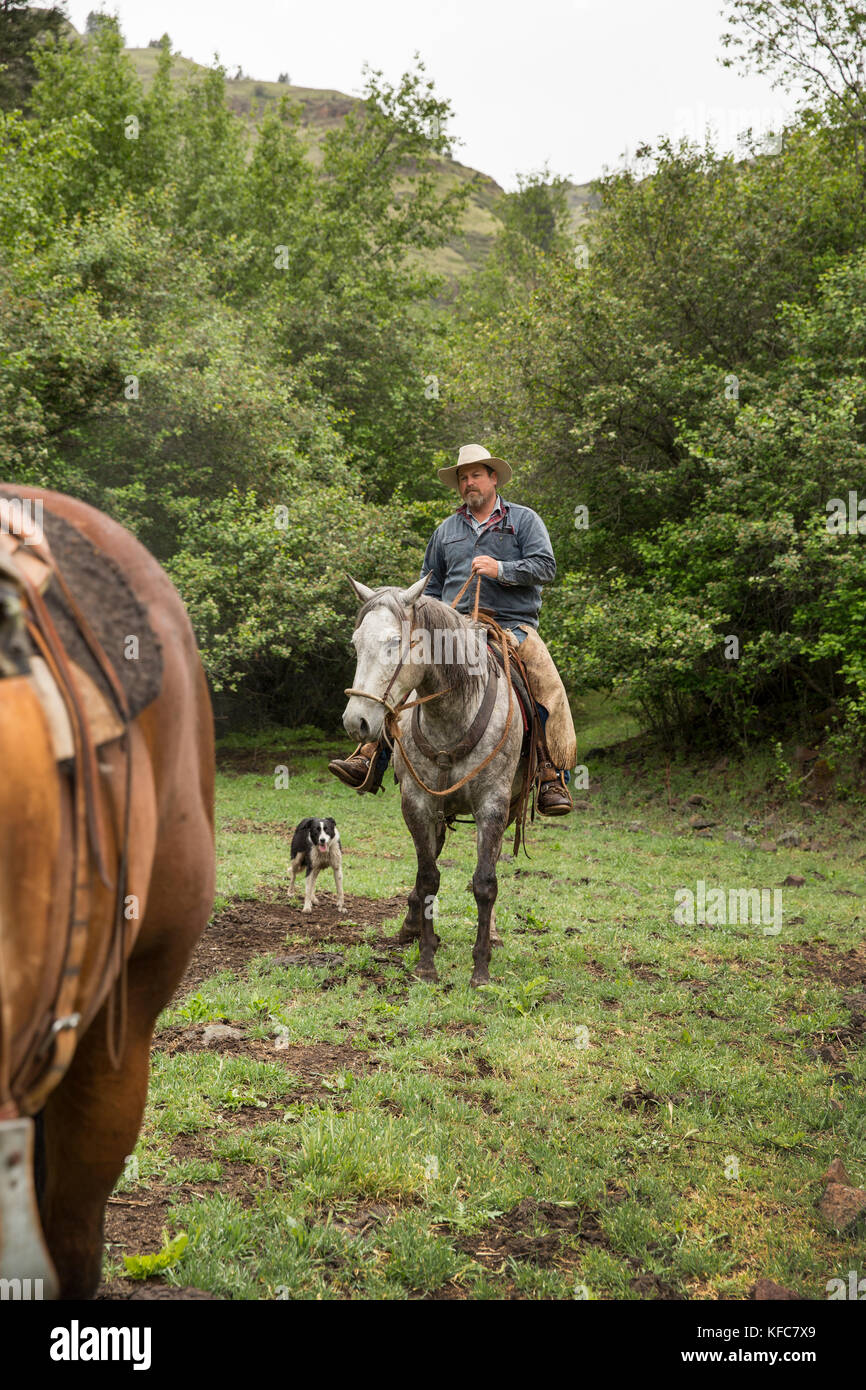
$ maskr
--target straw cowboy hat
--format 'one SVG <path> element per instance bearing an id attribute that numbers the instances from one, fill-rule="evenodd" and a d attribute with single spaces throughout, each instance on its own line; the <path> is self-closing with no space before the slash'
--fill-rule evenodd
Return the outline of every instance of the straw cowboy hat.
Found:
<path id="1" fill-rule="evenodd" d="M 462 465 L 481 463 L 494 469 L 500 486 L 508 483 L 512 476 L 512 469 L 508 463 L 491 455 L 484 447 L 476 444 L 471 444 L 460 447 L 457 463 L 450 467 L 437 470 L 441 481 L 459 491 L 457 479 L 457 471 Z"/>

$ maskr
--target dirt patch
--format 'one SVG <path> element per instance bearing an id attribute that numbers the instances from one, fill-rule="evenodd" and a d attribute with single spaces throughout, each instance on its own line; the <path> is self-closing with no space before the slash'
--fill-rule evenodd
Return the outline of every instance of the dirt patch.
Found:
<path id="1" fill-rule="evenodd" d="M 622 1109 L 632 1111 L 641 1111 L 651 1106 L 660 1107 L 664 1105 L 664 1099 L 642 1088 L 639 1084 L 635 1083 L 624 1092 L 621 1097 L 615 1095 L 608 1097 L 612 1102 L 619 1105 Z"/>
<path id="2" fill-rule="evenodd" d="M 234 901 L 216 916 L 203 933 L 172 1001 L 176 1001 L 193 991 L 205 980 L 223 971 L 239 972 L 254 957 L 272 954 L 296 964 L 301 963 L 304 954 L 290 948 L 309 943 L 358 944 L 372 927 L 394 954 L 401 954 L 404 948 L 397 946 L 396 939 L 384 937 L 381 922 L 405 911 L 405 898 L 396 896 L 380 900 L 346 895 L 344 914 L 337 912 L 335 895 L 323 892 L 319 894 L 319 906 L 309 914 L 303 914 L 301 896 L 296 897 L 296 906 L 289 902 Z"/>
<path id="3" fill-rule="evenodd" d="M 573 1261 L 574 1252 L 562 1247 L 563 1237 L 576 1237 L 585 1243 L 608 1246 L 607 1239 L 593 1212 L 574 1208 L 568 1208 L 527 1197 L 509 1212 L 488 1225 L 479 1234 L 456 1237 L 454 1244 L 487 1268 L 499 1270 L 509 1257 L 526 1261 L 542 1267 L 552 1267 L 571 1255 Z M 528 1234 L 534 1226 L 538 1234 Z"/>
<path id="4" fill-rule="evenodd" d="M 626 963 L 629 970 L 640 979 L 646 981 L 657 980 L 661 978 L 661 974 L 648 963 L 642 962 L 629 962 Z"/>
<path id="5" fill-rule="evenodd" d="M 358 1207 L 348 1211 L 344 1209 L 326 1207 L 317 1216 L 318 1223 L 330 1226 L 333 1230 L 352 1238 L 369 1235 L 382 1225 L 388 1222 L 399 1210 L 398 1206 L 384 1203 Z"/>
<path id="6" fill-rule="evenodd" d="M 462 1100 L 468 1105 L 482 1110 L 485 1114 L 492 1115 L 501 1114 L 501 1109 L 489 1093 L 484 1092 L 480 1094 L 459 1086 L 454 1086 L 451 1091 L 452 1095 Z"/>
<path id="7" fill-rule="evenodd" d="M 313 1080 L 341 1071 L 359 1072 L 374 1069 L 377 1065 L 368 1051 L 354 1047 L 351 1043 L 288 1044 L 277 1046 L 281 1039 L 224 1038 L 210 1044 L 203 1041 L 207 1024 L 196 1024 L 191 1026 L 173 1025 L 163 1030 L 154 1041 L 154 1050 L 171 1055 L 177 1052 L 217 1052 L 251 1057 L 259 1061 L 280 1062 L 293 1074 L 305 1080 Z"/>
<path id="8" fill-rule="evenodd" d="M 819 978 L 826 979 L 839 988 L 850 988 L 854 986 L 866 987 L 866 944 L 842 951 L 826 942 L 782 944 L 782 950 L 799 957 L 807 964 L 812 974 Z"/>
<path id="9" fill-rule="evenodd" d="M 194 1198 L 205 1198 L 216 1191 L 235 1198 L 245 1209 L 253 1206 L 259 1189 L 281 1185 L 281 1173 L 258 1165 L 241 1162 L 224 1164 L 223 1174 L 218 1181 L 206 1180 L 174 1185 L 158 1182 L 109 1198 L 105 1215 L 105 1244 L 107 1252 L 117 1258 L 127 1255 L 153 1254 L 162 1249 L 167 1229 L 170 1236 L 177 1233 L 174 1227 L 168 1230 L 168 1209 Z M 157 1279 L 142 1281 L 115 1278 L 101 1284 L 95 1296 L 98 1300 L 158 1300 L 211 1299 L 219 1297 L 198 1289 L 169 1287 Z M 181 1160 L 211 1160 L 212 1153 L 203 1135 L 180 1135 L 172 1143 L 172 1155 Z M 255 1111 L 260 1124 L 262 1111 Z"/>
<path id="10" fill-rule="evenodd" d="M 673 1286 L 666 1283 L 655 1273 L 643 1272 L 633 1277 L 630 1281 L 630 1288 L 643 1299 L 669 1300 L 679 1300 L 680 1296 Z"/>
<path id="11" fill-rule="evenodd" d="M 846 1062 L 848 1052 L 863 1047 L 866 1042 L 866 994 L 855 993 L 843 996 L 843 1001 L 851 1011 L 851 1020 L 850 1024 L 812 1035 L 816 1045 L 806 1050 L 807 1057 L 819 1060 L 830 1065 L 837 1065 Z M 847 1073 L 837 1079 L 853 1079 Z"/>

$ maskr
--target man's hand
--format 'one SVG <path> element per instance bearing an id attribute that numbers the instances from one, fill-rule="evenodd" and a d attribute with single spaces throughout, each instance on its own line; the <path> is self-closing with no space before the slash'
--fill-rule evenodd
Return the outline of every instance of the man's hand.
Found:
<path id="1" fill-rule="evenodd" d="M 498 564 L 497 560 L 489 556 L 477 556 L 473 558 L 471 569 L 472 574 L 480 573 L 486 577 L 497 578 L 498 572 Z"/>

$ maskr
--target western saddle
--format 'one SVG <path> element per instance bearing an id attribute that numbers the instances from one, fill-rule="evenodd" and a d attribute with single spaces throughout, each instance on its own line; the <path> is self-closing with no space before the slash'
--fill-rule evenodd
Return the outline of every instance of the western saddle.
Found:
<path id="1" fill-rule="evenodd" d="M 39 1029 L 35 1042 L 13 1076 L 0 1076 L 0 1119 L 35 1113 L 66 1070 L 74 1053 L 80 1021 L 79 976 L 88 938 L 91 912 L 91 878 L 94 871 L 115 897 L 111 945 L 97 996 L 108 993 L 108 1050 L 113 1066 L 119 1066 L 125 1041 L 126 1017 L 126 936 L 125 895 L 131 796 L 131 742 L 127 734 L 130 718 L 126 694 L 111 663 L 69 589 L 40 528 L 25 523 L 0 500 L 0 678 L 16 675 L 28 678 L 44 711 L 56 761 L 72 778 L 73 871 L 64 965 L 52 1006 Z M 126 768 L 122 829 L 112 875 L 97 748 L 125 737 Z M 65 604 L 110 691 L 111 701 L 65 649 L 43 597 L 50 584 L 59 587 Z"/>

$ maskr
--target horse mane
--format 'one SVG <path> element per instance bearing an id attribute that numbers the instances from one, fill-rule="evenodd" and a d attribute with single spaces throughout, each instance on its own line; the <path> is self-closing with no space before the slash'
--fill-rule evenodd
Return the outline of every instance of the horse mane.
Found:
<path id="1" fill-rule="evenodd" d="M 426 630 L 432 638 L 435 632 L 444 628 L 455 632 L 466 630 L 486 631 L 483 624 L 475 622 L 466 615 L 432 597 L 426 597 L 422 594 L 414 603 L 414 627 Z M 376 607 L 386 607 L 401 624 L 407 619 L 408 610 L 399 597 L 400 590 L 395 587 L 383 587 L 375 591 L 360 607 L 356 616 L 355 629 L 359 627 L 369 612 Z M 467 695 L 474 693 L 480 678 L 463 660 L 443 660 L 436 665 L 441 670 L 445 683 L 454 687 L 460 694 Z M 488 664 L 492 659 L 488 651 Z"/>

